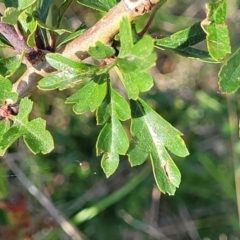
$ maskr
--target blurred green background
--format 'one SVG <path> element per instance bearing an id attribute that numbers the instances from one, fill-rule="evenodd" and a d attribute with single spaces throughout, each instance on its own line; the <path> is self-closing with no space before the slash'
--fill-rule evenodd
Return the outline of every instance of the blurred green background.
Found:
<path id="1" fill-rule="evenodd" d="M 31 231 L 35 239 L 72 239 L 66 235 L 47 211 L 27 190 L 19 180 L 19 176 L 23 174 L 42 192 L 48 197 L 57 209 L 90 240 L 105 240 L 110 239 L 121 240 L 182 239 L 204 239 L 235 240 L 239 239 L 239 216 L 236 196 L 240 194 L 240 189 L 234 184 L 239 181 L 240 143 L 238 135 L 239 93 L 227 96 L 219 93 L 217 84 L 220 65 L 209 64 L 159 51 L 157 65 L 151 70 L 156 86 L 148 93 L 141 96 L 163 117 L 184 134 L 183 138 L 190 152 L 187 158 L 179 158 L 172 156 L 182 174 L 182 183 L 174 196 L 163 195 L 157 190 L 148 161 L 142 166 L 131 168 L 126 157 L 122 157 L 118 171 L 107 180 L 100 166 L 100 157 L 96 157 L 95 145 L 97 136 L 100 130 L 92 113 L 79 116 L 74 115 L 70 105 L 65 105 L 64 101 L 74 90 L 45 92 L 39 91 L 30 98 L 36 102 L 32 116 L 46 118 L 48 130 L 52 133 L 55 143 L 55 150 L 46 156 L 42 155 L 33 156 L 26 148 L 21 140 L 12 148 L 10 153 L 1 159 L 0 178 L 0 229 L 5 239 L 26 239 L 26 232 Z M 149 34 L 158 33 L 167 36 L 206 18 L 205 3 L 210 1 L 188 0 L 177 1 L 168 0 L 166 4 L 159 10 L 149 30 Z M 239 1 L 231 0 L 228 4 L 228 22 L 233 52 L 239 46 L 240 22 Z M 75 3 L 67 13 L 73 25 L 78 23 L 75 14 L 80 15 L 80 19 L 91 25 L 100 17 L 95 11 L 89 11 Z M 136 20 L 137 28 L 141 31 L 149 15 Z M 23 172 L 13 172 L 9 166 L 8 161 L 14 161 Z M 122 93 L 122 85 L 116 80 L 115 87 Z M 22 220 L 16 222 L 17 217 L 12 213 L 19 213 Z M 30 225 L 24 225 L 24 221 L 29 221 Z M 198 47 L 205 48 L 205 42 Z"/>

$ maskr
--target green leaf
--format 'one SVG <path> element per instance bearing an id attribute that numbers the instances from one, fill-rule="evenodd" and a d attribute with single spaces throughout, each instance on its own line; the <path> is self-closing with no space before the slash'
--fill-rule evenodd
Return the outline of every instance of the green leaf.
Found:
<path id="1" fill-rule="evenodd" d="M 51 90 L 59 88 L 61 90 L 69 88 L 74 87 L 79 84 L 87 81 L 93 77 L 97 67 L 95 66 L 79 62 L 76 62 L 62 56 L 63 55 L 57 54 L 48 54 L 47 53 L 46 58 L 50 65 L 59 70 L 61 72 L 54 73 L 40 80 L 38 84 L 38 88 L 44 90 Z"/>
<path id="2" fill-rule="evenodd" d="M 37 1 L 35 0 L 5 0 L 4 3 L 7 8 L 9 7 L 13 7 L 17 9 L 22 10 L 27 8 L 32 5 Z"/>
<path id="3" fill-rule="evenodd" d="M 119 76 L 123 84 L 126 89 L 129 99 L 134 99 L 135 101 L 138 97 L 140 92 L 145 92 L 149 90 L 153 85 L 153 80 L 151 75 L 147 73 L 134 71 L 136 72 L 125 73 L 123 72 L 120 74 L 119 72 Z"/>
<path id="4" fill-rule="evenodd" d="M 132 166 L 140 165 L 145 161 L 147 157 L 150 157 L 152 164 L 155 180 L 160 190 L 164 193 L 168 193 L 169 195 L 173 195 L 181 180 L 180 172 L 168 153 L 166 148 L 176 155 L 183 157 L 189 154 L 184 143 L 180 136 L 182 135 L 179 131 L 174 128 L 160 116 L 149 107 L 143 100 L 139 99 L 140 100 L 130 102 L 132 111 L 131 133 L 134 139 L 128 152 L 129 160 Z"/>
<path id="5" fill-rule="evenodd" d="M 35 19 L 40 27 L 45 30 L 53 31 L 54 32 L 60 35 L 62 35 L 64 33 L 71 33 L 72 31 L 72 30 L 68 25 L 65 29 L 64 27 L 56 28 L 56 26 L 52 26 L 50 23 L 50 26 L 44 23 L 38 15 L 35 15 Z"/>
<path id="6" fill-rule="evenodd" d="M 96 148 L 97 146 L 97 155 L 103 154 L 101 162 L 101 165 L 107 177 L 113 174 L 117 168 L 119 163 L 119 154 L 122 155 L 126 154 L 126 152 L 129 146 L 129 141 L 127 136 L 119 120 L 125 121 L 130 118 L 130 109 L 128 104 L 109 84 L 109 90 L 107 95 L 102 104 L 97 111 L 97 124 L 105 124 L 98 137 L 97 143 Z"/>
<path id="7" fill-rule="evenodd" d="M 226 13 L 226 9 L 227 5 L 226 0 L 221 0 L 216 2 L 208 4 L 207 5 L 207 18 L 201 22 L 202 27 L 207 34 L 207 44 L 208 50 L 212 58 L 218 61 L 222 60 L 226 55 L 226 54 L 231 52 L 230 42 L 228 29 L 226 24 L 225 23 Z"/>
<path id="8" fill-rule="evenodd" d="M 133 35 L 130 21 L 125 17 L 124 16 L 120 24 L 120 30 L 119 34 L 121 45 L 120 51 L 118 57 L 125 56 L 129 53 L 130 48 L 131 50 L 133 46 Z"/>
<path id="9" fill-rule="evenodd" d="M 97 42 L 95 47 L 90 47 L 88 51 L 88 52 L 93 58 L 98 59 L 103 59 L 108 58 L 114 55 L 115 54 L 115 50 L 112 47 L 105 45 L 102 43 L 98 41 Z"/>
<path id="10" fill-rule="evenodd" d="M 5 103 L 3 102 L 7 99 L 11 99 L 14 102 L 16 102 L 18 98 L 18 94 L 16 92 L 12 92 L 12 85 L 11 81 L 0 76 L 0 104 Z"/>
<path id="11" fill-rule="evenodd" d="M 120 36 L 121 46 L 118 58 L 115 61 L 119 69 L 118 74 L 125 87 L 127 92 L 130 99 L 137 99 L 140 92 L 148 91 L 152 87 L 153 83 L 151 76 L 146 72 L 149 68 L 155 64 L 156 54 L 152 52 L 154 47 L 152 38 L 149 36 L 145 36 L 139 41 L 135 44 L 133 44 L 133 40 L 131 26 L 129 20 L 124 17 L 120 25 Z"/>
<path id="12" fill-rule="evenodd" d="M 2 21 L 3 22 L 8 24 L 15 25 L 17 22 L 19 16 L 23 11 L 24 10 L 19 10 L 15 8 L 10 7 L 6 9 L 4 13 L 4 14 L 1 19 Z"/>
<path id="13" fill-rule="evenodd" d="M 240 48 L 238 48 L 238 50 L 232 54 L 222 67 L 219 73 L 219 82 L 220 90 L 224 93 L 230 93 L 234 92 L 238 90 L 240 86 L 240 64 L 239 66 L 240 58 Z"/>
<path id="14" fill-rule="evenodd" d="M 161 47 L 173 49 L 177 48 L 181 48 L 183 49 L 196 44 L 206 39 L 206 34 L 203 30 L 200 23 L 197 23 L 190 27 L 173 34 L 169 37 L 167 37 L 160 39 L 155 40 L 155 46 L 158 47 L 163 48 Z"/>
<path id="15" fill-rule="evenodd" d="M 197 49 L 192 47 L 180 48 L 181 47 L 173 49 L 165 48 L 161 48 L 159 49 L 170 51 L 168 52 L 172 52 L 181 56 L 186 57 L 200 61 L 204 62 L 213 63 L 218 63 L 220 62 L 213 59 L 212 59 L 208 52 L 207 52 L 203 50 Z"/>
<path id="16" fill-rule="evenodd" d="M 9 24 L 14 25 L 16 24 L 19 16 L 24 10 L 32 5 L 37 1 L 35 0 L 19 0 L 17 1 L 5 1 L 5 6 L 7 7 L 5 11 L 4 10 L 4 14 L 1 19 L 4 22 Z"/>
<path id="17" fill-rule="evenodd" d="M 76 103 L 73 107 L 73 111 L 77 114 L 81 114 L 86 112 L 90 110 L 92 112 L 96 110 L 102 102 L 106 95 L 107 87 L 107 79 L 105 75 L 101 75 L 99 76 L 95 76 L 94 79 L 89 82 L 74 94 L 68 98 L 67 97 L 66 103 Z"/>
<path id="18" fill-rule="evenodd" d="M 52 3 L 52 1 L 46 0 L 38 0 L 37 3 L 37 9 L 35 13 L 35 17 L 36 15 L 38 19 L 42 19 L 40 20 L 45 23 L 48 15 L 49 9 Z"/>
<path id="19" fill-rule="evenodd" d="M 14 74 L 18 69 L 21 65 L 22 57 L 20 56 L 12 56 L 14 57 L 4 58 L 0 58 L 0 75 L 5 76 L 3 77 L 8 77 Z"/>
<path id="20" fill-rule="evenodd" d="M 108 122 L 112 115 L 112 114 L 118 116 L 116 117 L 122 121 L 125 121 L 129 119 L 130 119 L 131 114 L 130 113 L 130 109 L 129 105 L 123 97 L 118 94 L 111 86 L 110 89 L 106 97 L 103 102 L 97 110 L 97 124 L 100 125 L 104 124 L 104 123 Z"/>
<path id="21" fill-rule="evenodd" d="M 18 138 L 23 137 L 24 141 L 30 150 L 35 154 L 40 153 L 40 152 L 44 154 L 48 153 L 52 150 L 54 146 L 52 137 L 50 133 L 45 129 L 46 125 L 45 120 L 38 118 L 33 120 L 29 122 L 28 120 L 28 116 L 32 109 L 32 101 L 26 98 L 21 100 L 19 107 L 19 111 L 17 116 L 13 117 L 13 124 L 2 136 L 0 140 L 0 153 L 2 156 L 5 152 Z"/>
<path id="22" fill-rule="evenodd" d="M 3 48 L 7 48 L 11 47 L 12 48 L 11 44 L 5 39 L 5 37 L 0 34 L 0 47 Z"/>
<path id="23" fill-rule="evenodd" d="M 101 131 L 98 137 L 97 144 L 97 155 L 103 154 L 101 161 L 101 165 L 107 177 L 108 177 L 114 173 L 118 166 L 119 162 L 119 154 L 124 155 L 126 152 L 129 146 L 129 141 L 125 131 L 124 130 L 120 122 L 117 117 L 113 113 L 111 116 L 111 120 L 110 122 L 105 124 L 104 128 Z"/>
<path id="24" fill-rule="evenodd" d="M 2 139 L 2 138 L 6 131 L 7 132 L 9 130 L 10 126 L 10 122 L 8 121 L 0 121 L 0 143 Z M 5 152 L 5 151 L 1 149 L 1 146 L 0 149 L 0 156 L 3 156 Z"/>
<path id="25" fill-rule="evenodd" d="M 46 54 L 46 58 L 50 65 L 58 70 L 62 71 L 69 70 L 73 70 L 81 72 L 79 71 L 85 70 L 85 71 L 90 69 L 93 67 L 92 65 L 79 62 L 74 61 L 62 56 L 61 54 L 56 53 Z"/>
<path id="26" fill-rule="evenodd" d="M 67 36 L 64 40 L 58 42 L 57 44 L 57 48 L 58 48 L 63 45 L 67 43 L 81 35 L 85 30 L 85 26 L 84 24 L 81 28 L 70 34 L 69 34 L 68 38 Z"/>
<path id="27" fill-rule="evenodd" d="M 66 12 L 70 6 L 72 4 L 73 0 L 65 0 L 63 4 L 61 5 L 59 9 L 59 13 L 57 21 L 57 27 L 58 29 L 64 16 Z"/>
<path id="28" fill-rule="evenodd" d="M 54 147 L 53 140 L 51 135 L 46 129 L 45 131 L 46 125 L 46 121 L 40 118 L 38 118 L 31 121 L 26 124 L 26 128 L 23 137 L 24 141 L 30 150 L 35 154 L 40 153 L 40 152 L 44 154 L 49 153 Z"/>
<path id="29" fill-rule="evenodd" d="M 155 64 L 156 56 L 156 55 L 153 51 L 153 41 L 151 37 L 146 35 L 131 48 L 124 54 L 121 51 L 121 47 L 119 56 L 116 61 L 118 66 L 121 71 L 126 72 L 132 72 L 136 70 L 140 71 L 142 72 L 147 70 Z"/>
<path id="30" fill-rule="evenodd" d="M 27 36 L 27 42 L 28 46 L 33 47 L 35 46 L 35 34 L 37 27 L 37 22 L 33 16 L 32 17 L 33 12 L 32 7 L 28 12 L 26 11 L 20 14 L 19 19 L 18 19 L 21 24 L 22 28 L 24 32 Z"/>
<path id="31" fill-rule="evenodd" d="M 212 63 L 217 63 L 219 62 L 213 59 L 212 59 L 208 52 L 198 49 L 191 47 L 191 46 L 196 44 L 206 39 L 206 34 L 203 30 L 200 23 L 197 23 L 192 26 L 183 30 L 180 31 L 174 34 L 169 37 L 167 37 L 160 39 L 155 40 L 155 47 L 159 49 L 169 51 L 182 56 L 195 59 L 200 61 Z"/>
<path id="32" fill-rule="evenodd" d="M 116 5 L 118 1 L 116 0 L 80 0 L 76 1 L 80 4 L 81 4 L 87 7 L 95 9 L 99 11 L 106 12 Z"/>

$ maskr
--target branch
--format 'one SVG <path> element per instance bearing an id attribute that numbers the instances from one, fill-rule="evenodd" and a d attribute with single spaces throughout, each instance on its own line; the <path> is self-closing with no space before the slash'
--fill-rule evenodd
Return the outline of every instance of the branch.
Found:
<path id="1" fill-rule="evenodd" d="M 66 45 L 65 48 L 59 51 L 64 57 L 67 57 L 73 60 L 82 60 L 89 56 L 87 52 L 90 47 L 95 45 L 98 40 L 105 44 L 109 44 L 113 38 L 119 30 L 120 23 L 123 17 L 128 17 L 130 21 L 134 20 L 138 16 L 142 15 L 148 12 L 152 7 L 154 5 L 162 0 L 123 0 L 114 7 L 101 19 L 92 27 L 85 32 L 77 38 L 71 42 Z M 45 57 L 38 62 L 28 67 L 26 71 L 20 78 L 13 86 L 13 90 L 19 94 L 19 98 L 22 98 L 26 96 L 30 96 L 37 88 L 37 84 L 40 79 L 46 76 L 55 71 L 47 62 Z"/>
<path id="2" fill-rule="evenodd" d="M 36 51 L 35 49 L 28 46 L 24 38 L 18 34 L 16 30 L 11 26 L 0 21 L 0 33 L 5 37 L 15 50 L 16 51 L 20 54 L 24 51 L 25 51 L 25 56 L 24 63 L 32 65 L 38 62 L 39 62 L 39 60 L 43 58 L 43 54 L 40 50 Z"/>

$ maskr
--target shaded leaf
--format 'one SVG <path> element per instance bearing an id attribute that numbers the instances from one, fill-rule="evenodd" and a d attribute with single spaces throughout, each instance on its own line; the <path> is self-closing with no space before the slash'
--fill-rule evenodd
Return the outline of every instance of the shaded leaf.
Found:
<path id="1" fill-rule="evenodd" d="M 109 85 L 108 93 L 104 101 L 98 109 L 97 112 L 97 124 L 105 124 L 98 137 L 96 146 L 97 150 L 97 155 L 103 154 L 101 162 L 101 165 L 107 177 L 113 174 L 117 168 L 119 163 L 119 155 L 125 155 L 129 145 L 129 141 L 127 136 L 119 120 L 125 121 L 130 118 L 130 109 L 128 103 Z"/>

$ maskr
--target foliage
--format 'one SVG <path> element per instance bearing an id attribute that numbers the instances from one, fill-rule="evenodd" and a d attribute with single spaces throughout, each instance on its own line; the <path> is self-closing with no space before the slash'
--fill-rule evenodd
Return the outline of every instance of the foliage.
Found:
<path id="1" fill-rule="evenodd" d="M 38 88 L 43 91 L 66 90 L 65 103 L 72 105 L 72 109 L 75 114 L 95 114 L 96 124 L 102 127 L 95 139 L 96 144 L 96 155 L 101 156 L 101 166 L 107 178 L 112 176 L 118 169 L 121 156 L 126 156 L 131 166 L 143 165 L 146 159 L 150 159 L 156 184 L 161 192 L 174 195 L 181 182 L 181 174 L 178 167 L 182 163 L 176 163 L 172 160 L 188 156 L 188 151 L 182 138 L 182 133 L 175 128 L 165 119 L 166 115 L 161 116 L 154 110 L 145 98 L 153 86 L 153 78 L 148 70 L 156 64 L 157 58 L 156 49 L 176 54 L 197 61 L 208 63 L 223 64 L 219 74 L 219 88 L 224 93 L 230 93 L 238 90 L 239 86 L 238 55 L 238 50 L 223 63 L 226 55 L 231 52 L 228 28 L 225 23 L 227 4 L 226 0 L 220 0 L 206 5 L 207 14 L 205 19 L 174 33 L 170 37 L 157 38 L 147 35 L 140 37 L 135 34 L 136 28 L 127 18 L 123 18 L 120 25 L 119 33 L 111 47 L 100 42 L 96 42 L 95 46 L 89 48 L 88 53 L 92 60 L 90 63 L 74 61 L 63 56 L 57 49 L 83 33 L 83 26 L 75 30 L 68 25 L 65 13 L 73 1 L 62 1 L 55 6 L 48 1 L 19 1 L 1 0 L 7 7 L 0 21 L 14 26 L 18 25 L 29 47 L 37 46 L 35 35 L 40 32 L 44 46 L 48 48 L 52 39 L 57 43 L 52 48 L 58 51 L 46 55 L 47 61 L 56 71 L 41 79 L 38 84 Z M 11 91 L 12 85 L 10 77 L 18 74 L 25 52 L 20 56 L 16 56 L 0 59 L 0 108 L 0 153 L 2 157 L 13 143 L 22 138 L 32 153 L 50 153 L 54 147 L 53 138 L 46 128 L 46 121 L 40 117 L 30 120 L 33 103 L 29 98 L 18 99 L 17 93 Z M 116 0 L 96 1 L 84 1 L 78 0 L 77 2 L 87 7 L 102 12 L 106 12 L 117 4 Z M 94 213 L 95 205 L 80 212 L 73 218 L 77 225 L 94 217 L 106 207 L 100 203 L 96 204 L 98 211 Z M 8 48 L 11 44 L 4 37 L 0 35 L 0 46 Z M 120 91 L 114 80 L 113 73 L 117 75 L 124 89 Z M 206 168 L 214 168 L 205 156 L 201 161 Z M 17 104 L 20 100 L 17 114 L 13 114 L 11 106 Z M 206 47 L 204 51 L 199 45 L 206 40 Z M 136 186 L 129 184 L 129 191 Z M 110 206 L 114 200 L 109 200 Z M 233 195 L 230 190 L 229 197 Z M 36 106 L 39 101 L 35 101 Z"/>

